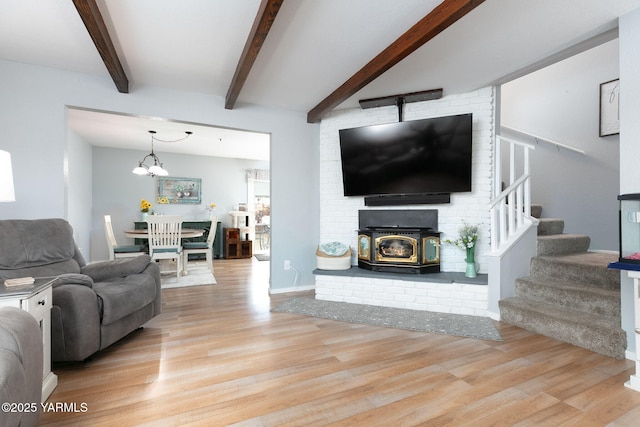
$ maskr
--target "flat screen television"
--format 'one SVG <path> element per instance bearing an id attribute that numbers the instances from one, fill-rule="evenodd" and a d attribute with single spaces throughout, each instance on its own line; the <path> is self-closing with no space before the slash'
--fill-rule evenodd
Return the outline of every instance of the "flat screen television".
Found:
<path id="1" fill-rule="evenodd" d="M 339 130 L 344 196 L 398 195 L 417 194 L 435 194 L 471 191 L 472 161 L 472 113 L 456 115 Z"/>

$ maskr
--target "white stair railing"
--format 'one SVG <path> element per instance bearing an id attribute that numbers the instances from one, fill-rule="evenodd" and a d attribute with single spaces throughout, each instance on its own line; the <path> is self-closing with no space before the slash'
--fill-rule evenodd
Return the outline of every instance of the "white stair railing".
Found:
<path id="1" fill-rule="evenodd" d="M 495 159 L 494 192 L 497 196 L 490 202 L 491 232 L 491 249 L 493 253 L 506 249 L 514 239 L 525 231 L 532 222 L 528 221 L 531 217 L 530 166 L 529 152 L 536 146 L 523 142 L 497 135 L 495 146 Z M 502 191 L 502 142 L 509 143 L 509 186 Z M 516 168 L 521 168 L 521 174 L 516 179 Z M 516 159 L 516 151 L 521 152 L 521 158 Z"/>

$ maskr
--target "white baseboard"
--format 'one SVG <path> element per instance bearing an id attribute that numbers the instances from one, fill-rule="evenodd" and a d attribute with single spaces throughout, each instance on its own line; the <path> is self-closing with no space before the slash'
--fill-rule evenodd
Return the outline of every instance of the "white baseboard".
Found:
<path id="1" fill-rule="evenodd" d="M 499 312 L 497 313 L 491 311 L 487 311 L 487 316 L 493 320 L 497 321 L 501 321 L 501 317 Z"/>
<path id="2" fill-rule="evenodd" d="M 626 359 L 634 361 L 636 360 L 636 353 L 627 349 L 626 351 L 625 349 L 625 355 Z"/>
<path id="3" fill-rule="evenodd" d="M 300 286 L 285 288 L 276 288 L 278 289 L 269 288 L 269 294 L 279 294 L 284 293 L 299 292 L 306 291 L 315 290 L 315 285 L 310 285 L 308 286 Z"/>

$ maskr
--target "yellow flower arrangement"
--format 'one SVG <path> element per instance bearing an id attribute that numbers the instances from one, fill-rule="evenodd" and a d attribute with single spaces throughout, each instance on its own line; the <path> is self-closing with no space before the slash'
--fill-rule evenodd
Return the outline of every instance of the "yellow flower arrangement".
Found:
<path id="1" fill-rule="evenodd" d="M 162 196 L 164 197 L 158 197 L 157 201 L 159 205 L 160 204 L 170 204 L 170 201 L 167 196 Z"/>
<path id="2" fill-rule="evenodd" d="M 215 204 L 217 203 L 210 202 L 209 204 L 205 206 L 205 208 L 209 213 L 210 220 L 214 218 L 214 212 L 217 205 Z"/>
<path id="3" fill-rule="evenodd" d="M 152 204 L 145 199 L 142 199 L 140 203 L 140 208 L 141 212 L 145 213 L 148 212 L 152 205 Z"/>

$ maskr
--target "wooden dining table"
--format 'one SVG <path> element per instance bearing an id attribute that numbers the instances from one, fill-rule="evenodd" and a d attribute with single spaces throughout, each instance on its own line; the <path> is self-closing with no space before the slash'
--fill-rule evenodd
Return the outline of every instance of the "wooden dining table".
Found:
<path id="1" fill-rule="evenodd" d="M 134 229 L 130 230 L 125 230 L 124 233 L 127 237 L 141 239 L 148 239 L 148 233 L 147 229 Z M 194 238 L 203 236 L 206 230 L 198 229 L 181 229 L 181 238 Z"/>
<path id="2" fill-rule="evenodd" d="M 148 229 L 133 229 L 131 230 L 125 230 L 124 234 L 128 237 L 136 239 L 148 239 Z M 181 229 L 181 239 L 200 237 L 204 235 L 205 230 L 201 229 Z M 183 268 L 183 275 L 188 275 L 186 268 Z M 166 263 L 170 260 L 164 259 L 159 261 L 162 263 Z"/>

